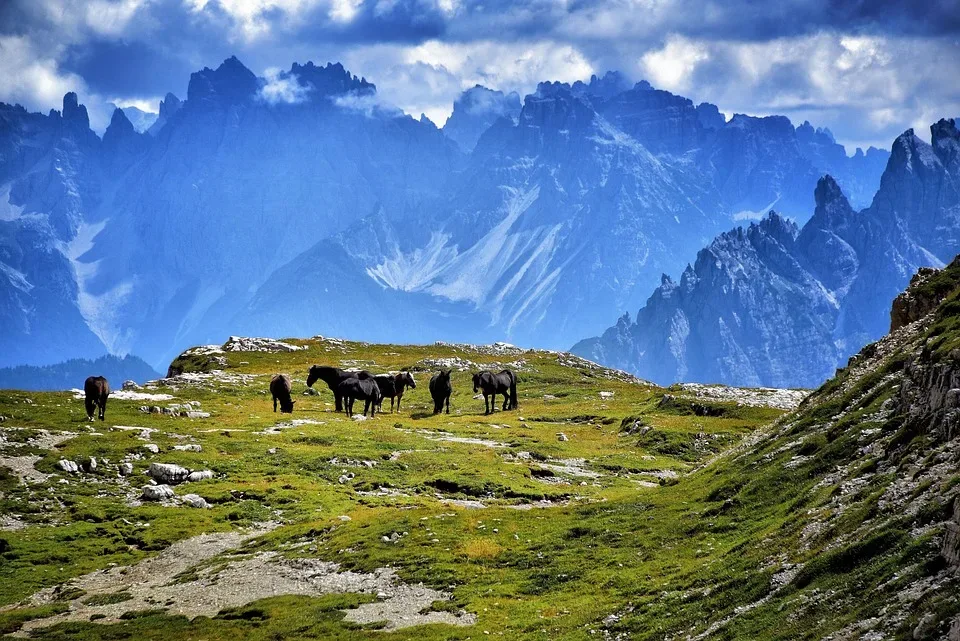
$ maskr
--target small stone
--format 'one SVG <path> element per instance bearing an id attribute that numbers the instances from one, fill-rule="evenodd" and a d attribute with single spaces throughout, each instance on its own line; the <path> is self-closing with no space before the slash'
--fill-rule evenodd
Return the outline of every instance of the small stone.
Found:
<path id="1" fill-rule="evenodd" d="M 352 520 L 350 516 L 346 515 L 342 515 L 338 517 L 340 521 L 347 522 L 351 521 Z"/>
<path id="2" fill-rule="evenodd" d="M 614 397 L 615 393 L 613 392 L 605 391 L 601 391 L 598 396 L 602 399 L 609 399 Z"/>
<path id="3" fill-rule="evenodd" d="M 214 477 L 214 473 L 210 470 L 204 470 L 200 471 L 196 471 L 190 472 L 186 478 L 186 481 L 191 482 L 198 482 L 204 480 L 211 479 Z"/>
<path id="4" fill-rule="evenodd" d="M 172 488 L 167 485 L 147 485 L 142 488 L 142 496 L 143 500 L 154 501 L 159 501 L 171 498 L 174 496 L 174 492 Z"/>
<path id="5" fill-rule="evenodd" d="M 207 501 L 198 495 L 194 494 L 187 494 L 182 497 L 183 503 L 191 507 L 199 509 L 208 509 L 211 507 Z"/>
<path id="6" fill-rule="evenodd" d="M 341 484 L 346 484 L 354 478 L 354 474 L 352 472 L 341 475 L 337 481 Z"/>
<path id="7" fill-rule="evenodd" d="M 96 471 L 97 467 L 97 462 L 95 457 L 90 457 L 88 461 L 83 464 L 83 470 L 86 472 L 92 472 Z"/>
<path id="8" fill-rule="evenodd" d="M 120 463 L 119 470 L 120 475 L 125 476 L 129 476 L 133 474 L 134 469 L 133 464 L 128 462 Z"/>
<path id="9" fill-rule="evenodd" d="M 74 462 L 66 459 L 62 459 L 58 461 L 57 466 L 63 471 L 69 473 L 75 473 L 79 472 L 79 466 Z"/>
<path id="10" fill-rule="evenodd" d="M 156 444 L 150 443 L 143 445 L 142 447 L 152 453 L 157 454 L 159 453 L 159 448 Z"/>
<path id="11" fill-rule="evenodd" d="M 557 434 L 558 441 L 564 442 L 569 440 L 568 436 L 561 432 Z"/>
<path id="12" fill-rule="evenodd" d="M 157 463 L 155 462 L 150 464 L 148 471 L 149 476 L 159 483 L 164 484 L 177 484 L 187 480 L 191 472 L 187 469 L 178 465 L 165 463 Z"/>
<path id="13" fill-rule="evenodd" d="M 188 444 L 184 445 L 174 445 L 173 450 L 181 451 L 200 452 L 202 451 L 202 446 L 198 444 Z"/>
<path id="14" fill-rule="evenodd" d="M 187 411 L 182 414 L 186 417 L 193 419 L 201 419 L 208 418 L 211 416 L 209 412 L 195 411 Z"/>
<path id="15" fill-rule="evenodd" d="M 267 450 L 268 454 L 270 454 L 272 455 L 277 453 L 277 448 L 273 447 L 275 448 L 270 448 Z"/>
<path id="16" fill-rule="evenodd" d="M 317 396 L 319 395 L 319 391 L 313 388 L 306 388 L 302 395 L 307 396 Z"/>

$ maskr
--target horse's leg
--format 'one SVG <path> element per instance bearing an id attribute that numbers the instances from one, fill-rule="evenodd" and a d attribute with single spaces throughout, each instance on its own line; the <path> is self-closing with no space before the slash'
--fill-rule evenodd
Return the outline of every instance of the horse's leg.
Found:
<path id="1" fill-rule="evenodd" d="M 275 396 L 273 396 L 273 412 L 276 413 L 277 409 L 277 397 Z"/>
<path id="2" fill-rule="evenodd" d="M 449 393 L 446 397 L 446 412 L 449 416 L 450 410 L 450 395 Z"/>
<path id="3" fill-rule="evenodd" d="M 344 411 L 343 402 L 343 396 L 336 392 L 334 392 L 335 398 L 335 411 L 338 412 Z"/>
<path id="4" fill-rule="evenodd" d="M 91 421 L 93 420 L 96 407 L 95 402 L 91 399 L 87 398 L 85 401 L 85 406 L 87 414 L 88 420 Z"/>
<path id="5" fill-rule="evenodd" d="M 100 407 L 99 417 L 101 421 L 105 421 L 105 411 L 107 399 L 105 396 L 102 400 Z"/>

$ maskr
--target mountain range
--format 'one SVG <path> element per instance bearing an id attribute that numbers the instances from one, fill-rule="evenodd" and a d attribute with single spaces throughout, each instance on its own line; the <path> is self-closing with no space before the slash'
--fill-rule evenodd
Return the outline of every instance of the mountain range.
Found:
<path id="1" fill-rule="evenodd" d="M 415 119 L 382 102 L 373 84 L 338 65 L 294 64 L 284 73 L 261 79 L 234 58 L 191 75 L 186 100 L 167 94 L 155 121 L 117 109 L 102 138 L 91 131 L 86 111 L 72 92 L 64 97 L 63 110 L 38 115 L 15 105 L 0 105 L 0 323 L 0 366 L 55 363 L 64 359 L 136 354 L 160 368 L 186 344 L 218 342 L 231 333 L 275 335 L 333 334 L 378 341 L 501 340 L 561 349 L 606 325 L 618 312 L 641 306 L 663 272 L 674 272 L 733 221 L 754 218 L 770 207 L 804 221 L 816 205 L 812 193 L 825 172 L 855 207 L 865 207 L 877 189 L 889 153 L 874 148 L 848 156 L 829 131 L 779 117 L 725 116 L 716 108 L 611 73 L 584 83 L 545 82 L 524 99 L 478 86 L 464 93 L 442 131 L 424 117 Z"/>
<path id="2" fill-rule="evenodd" d="M 835 180 L 828 175 L 820 179 L 814 192 L 815 213 L 802 227 L 772 210 L 762 221 L 721 234 L 697 254 L 695 263 L 686 267 L 678 283 L 666 275 L 633 321 L 627 314 L 600 336 L 577 343 L 574 352 L 664 383 L 693 380 L 756 386 L 817 386 L 864 345 L 884 335 L 890 327 L 885 313 L 890 299 L 903 289 L 920 266 L 944 266 L 960 252 L 960 135 L 955 120 L 941 120 L 931 127 L 931 145 L 909 130 L 896 139 L 879 188 L 869 207 L 856 211 Z"/>

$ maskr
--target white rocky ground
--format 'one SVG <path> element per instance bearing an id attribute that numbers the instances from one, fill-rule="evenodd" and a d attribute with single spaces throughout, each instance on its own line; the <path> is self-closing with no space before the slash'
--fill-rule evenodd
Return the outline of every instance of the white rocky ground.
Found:
<path id="1" fill-rule="evenodd" d="M 287 559 L 275 552 L 265 552 L 230 562 L 223 566 L 204 566 L 206 562 L 226 552 L 239 548 L 247 541 L 272 529 L 273 524 L 267 524 L 263 528 L 245 533 L 233 532 L 201 535 L 177 543 L 155 556 L 128 567 L 115 567 L 81 576 L 58 588 L 46 588 L 26 600 L 31 605 L 42 605 L 62 598 L 65 588 L 78 588 L 85 591 L 82 597 L 68 601 L 70 609 L 62 614 L 26 623 L 18 635 L 27 636 L 30 630 L 68 621 L 88 621 L 92 615 L 100 615 L 99 622 L 115 623 L 124 612 L 159 608 L 190 618 L 215 615 L 225 608 L 235 608 L 260 599 L 282 595 L 314 596 L 350 593 L 375 595 L 377 600 L 346 611 L 346 620 L 358 623 L 386 622 L 387 630 L 432 623 L 471 625 L 476 621 L 473 614 L 427 611 L 434 601 L 449 599 L 449 594 L 419 585 L 408 585 L 399 580 L 393 569 L 381 568 L 371 573 L 340 571 L 338 564 L 307 558 Z M 91 605 L 83 602 L 96 595 L 112 595 L 118 592 L 130 597 L 121 602 L 104 605 Z"/>

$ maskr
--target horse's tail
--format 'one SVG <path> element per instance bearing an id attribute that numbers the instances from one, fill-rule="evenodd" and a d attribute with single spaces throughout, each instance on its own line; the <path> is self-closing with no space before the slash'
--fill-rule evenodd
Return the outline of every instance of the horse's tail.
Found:
<path id="1" fill-rule="evenodd" d="M 510 382 L 511 409 L 517 409 L 518 407 L 517 386 L 516 375 L 514 372 L 510 372 L 511 384 Z"/>

